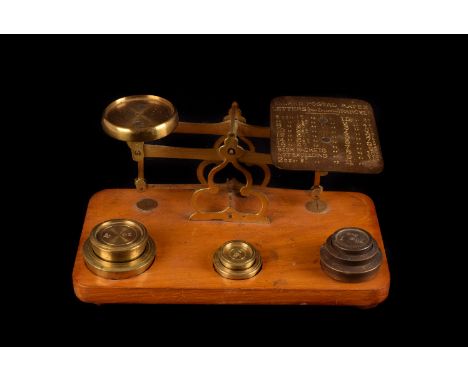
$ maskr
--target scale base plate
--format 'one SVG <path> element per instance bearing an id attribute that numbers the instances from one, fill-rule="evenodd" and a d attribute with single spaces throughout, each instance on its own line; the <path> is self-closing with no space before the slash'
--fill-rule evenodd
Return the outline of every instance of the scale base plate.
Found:
<path id="1" fill-rule="evenodd" d="M 351 192 L 323 192 L 320 197 L 327 202 L 328 209 L 321 213 L 312 213 L 304 207 L 311 197 L 309 191 L 268 188 L 262 188 L 271 203 L 268 214 L 271 218 L 271 224 L 249 224 L 215 221 L 192 221 L 188 219 L 192 211 L 190 204 L 191 194 L 201 185 L 150 185 L 145 192 L 138 192 L 134 189 L 109 189 L 99 192 L 92 197 L 89 203 L 73 271 L 73 282 L 75 293 L 80 300 L 96 304 L 113 303 L 182 304 L 248 304 L 341 305 L 371 307 L 383 302 L 389 293 L 390 275 L 378 221 L 372 200 L 364 194 Z M 132 278 L 120 280 L 109 280 L 98 277 L 88 270 L 83 260 L 83 246 L 93 227 L 104 220 L 128 217 L 143 223 L 156 244 L 156 259 L 151 267 L 142 274 Z M 320 267 L 320 247 L 329 235 L 338 229 L 347 226 L 359 227 L 369 232 L 376 240 L 382 251 L 383 259 L 381 267 L 374 279 L 360 283 L 347 283 L 335 281 L 327 276 Z M 263 260 L 262 270 L 252 278 L 244 280 L 232 280 L 221 277 L 213 268 L 213 254 L 220 245 L 229 240 L 244 240 L 255 246 Z M 147 198 L 157 200 L 157 207 L 146 211 L 137 207 L 138 202 Z"/>

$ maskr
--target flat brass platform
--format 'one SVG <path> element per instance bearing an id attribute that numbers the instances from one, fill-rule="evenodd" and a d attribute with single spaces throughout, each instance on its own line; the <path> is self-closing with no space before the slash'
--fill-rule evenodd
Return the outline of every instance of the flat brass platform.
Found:
<path id="1" fill-rule="evenodd" d="M 271 225 L 210 221 L 189 221 L 191 210 L 190 201 L 193 190 L 200 185 L 159 185 L 150 187 L 142 193 L 132 189 L 110 189 L 99 192 L 92 197 L 89 203 L 73 272 L 73 283 L 76 294 L 80 300 L 96 304 L 109 303 L 220 304 L 287 304 L 344 305 L 370 307 L 382 302 L 389 294 L 390 276 L 384 247 L 374 206 L 370 198 L 360 193 L 344 192 L 323 192 L 322 197 L 327 203 L 328 209 L 323 213 L 310 213 L 304 206 L 310 198 L 310 191 L 261 188 L 271 202 L 268 214 L 271 218 Z M 121 280 L 110 280 L 101 278 L 88 271 L 83 259 L 83 246 L 93 227 L 100 222 L 118 218 L 133 219 L 144 224 L 158 249 L 157 261 L 145 272 L 135 277 Z M 344 283 L 329 278 L 320 268 L 320 247 L 329 235 L 338 229 L 347 226 L 361 227 L 372 235 L 382 250 L 382 265 L 375 278 L 361 283 Z M 244 240 L 255 246 L 263 260 L 262 270 L 252 278 L 244 280 L 232 280 L 221 277 L 213 268 L 213 254 L 219 246 L 230 240 Z M 149 198 L 157 201 L 157 207 L 147 211 L 137 208 L 138 201 Z"/>
<path id="2" fill-rule="evenodd" d="M 318 97 L 278 97 L 271 101 L 271 153 L 273 164 L 279 168 L 291 170 L 328 171 L 359 173 L 380 173 L 383 168 L 383 161 L 373 111 L 370 104 L 362 100 Z"/>

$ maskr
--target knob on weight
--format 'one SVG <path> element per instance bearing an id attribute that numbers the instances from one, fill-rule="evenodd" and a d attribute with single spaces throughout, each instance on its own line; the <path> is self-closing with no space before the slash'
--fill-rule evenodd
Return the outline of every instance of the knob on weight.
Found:
<path id="1" fill-rule="evenodd" d="M 160 97 L 152 95 L 135 95 L 121 98 L 111 103 L 105 110 L 103 114 L 102 121 L 103 129 L 107 134 L 116 139 L 129 142 L 141 142 L 157 140 L 166 136 L 172 132 L 176 127 L 178 123 L 178 115 L 177 111 L 170 101 Z"/>

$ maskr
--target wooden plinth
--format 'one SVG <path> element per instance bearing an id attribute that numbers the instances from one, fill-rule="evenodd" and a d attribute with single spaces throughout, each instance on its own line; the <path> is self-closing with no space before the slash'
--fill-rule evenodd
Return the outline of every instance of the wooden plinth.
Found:
<path id="1" fill-rule="evenodd" d="M 192 209 L 190 199 L 194 188 L 201 186 L 185 185 L 166 185 L 162 186 L 151 186 L 144 194 L 132 189 L 108 189 L 97 193 L 90 199 L 77 254 L 73 274 L 74 291 L 80 300 L 93 303 L 239 304 L 295 304 L 373 306 L 383 301 L 388 296 L 390 280 L 389 270 L 375 209 L 370 198 L 360 193 L 344 192 L 323 192 L 323 198 L 328 204 L 328 212 L 315 215 L 306 210 L 305 204 L 310 198 L 310 192 L 304 191 L 268 188 L 264 190 L 270 200 L 269 213 L 271 224 L 245 224 L 210 221 L 206 222 L 188 221 Z M 96 276 L 87 269 L 83 259 L 83 245 L 93 227 L 100 222 L 114 218 L 128 218 L 138 220 L 146 226 L 157 247 L 157 257 L 151 268 L 141 275 L 126 280 L 107 280 Z M 354 284 L 335 281 L 324 274 L 320 267 L 319 254 L 320 246 L 332 232 L 346 226 L 356 226 L 371 232 L 383 252 L 383 263 L 376 277 L 368 281 Z M 263 268 L 259 274 L 249 280 L 230 280 L 220 277 L 213 268 L 212 259 L 214 251 L 226 241 L 236 239 L 246 240 L 257 248 L 263 258 Z M 150 212 L 140 211 L 135 204 L 143 198 L 157 199 L 158 207 Z"/>

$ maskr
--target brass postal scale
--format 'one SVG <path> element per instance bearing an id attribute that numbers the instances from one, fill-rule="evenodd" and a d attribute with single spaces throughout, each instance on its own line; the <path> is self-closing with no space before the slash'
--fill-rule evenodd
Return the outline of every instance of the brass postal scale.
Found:
<path id="1" fill-rule="evenodd" d="M 218 124 L 179 122 L 177 110 L 168 100 L 152 95 L 119 98 L 105 109 L 102 120 L 103 130 L 112 137 L 126 142 L 138 167 L 135 189 L 107 189 L 94 194 L 89 203 L 73 271 L 74 290 L 80 300 L 93 303 L 240 304 L 293 304 L 375 306 L 386 298 L 389 292 L 390 274 L 373 201 L 362 193 L 324 191 L 319 181 L 327 172 L 378 173 L 384 168 L 372 107 L 362 100 L 307 97 L 279 97 L 271 101 L 270 127 L 253 126 L 247 123 L 235 101 L 225 118 Z M 200 160 L 197 170 L 198 184 L 147 184 L 144 171 L 145 158 L 172 158 Z M 314 181 L 310 190 L 294 190 L 269 187 L 271 165 L 284 170 L 314 171 Z M 188 148 L 158 145 L 156 141 L 170 134 L 207 134 L 217 136 L 212 148 Z M 244 181 L 215 182 L 215 177 L 231 165 L 245 177 Z M 257 152 L 251 138 L 270 139 L 271 153 Z M 251 171 L 252 165 L 261 168 L 262 178 L 254 181 Z"/>

